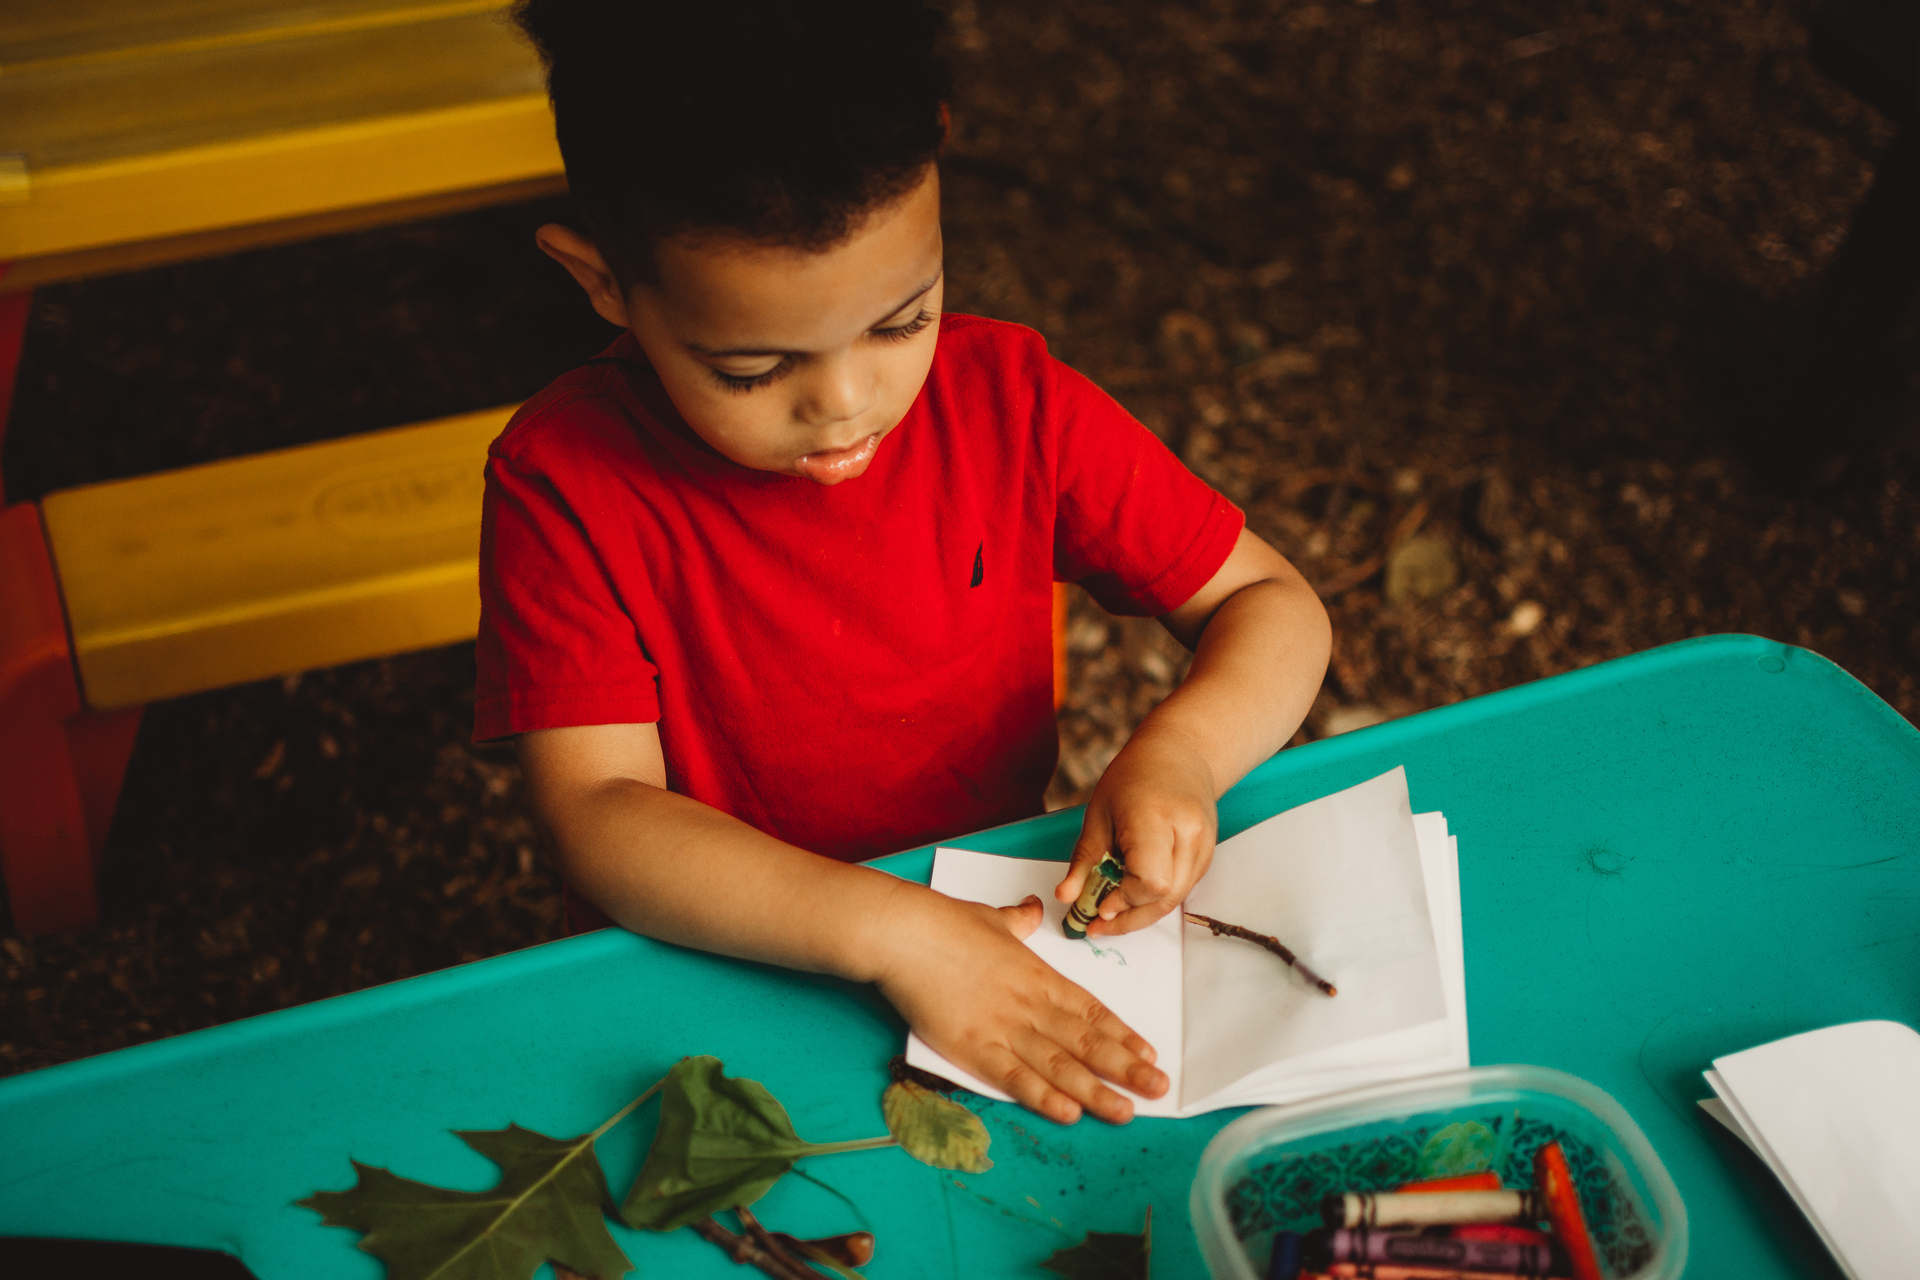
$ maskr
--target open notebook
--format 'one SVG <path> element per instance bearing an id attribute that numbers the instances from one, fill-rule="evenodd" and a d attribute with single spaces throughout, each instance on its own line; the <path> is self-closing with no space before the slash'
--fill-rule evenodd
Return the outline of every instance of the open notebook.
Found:
<path id="1" fill-rule="evenodd" d="M 1038 894 L 1048 917 L 1027 944 L 1063 974 L 1091 992 L 1154 1046 L 1171 1087 L 1160 1100 L 1134 1099 L 1137 1116 L 1181 1117 L 1233 1106 L 1288 1102 L 1336 1090 L 1468 1066 L 1468 1050 L 1457 847 L 1441 813 L 1411 814 L 1404 770 L 1397 770 L 1283 813 L 1218 844 L 1211 870 L 1189 898 L 1185 909 L 1277 937 L 1340 991 L 1328 998 L 1269 952 L 1245 940 L 1217 936 L 1174 913 L 1147 929 L 1117 938 L 1067 939 L 1060 930 L 1065 907 L 1052 899 L 1065 865 L 941 847 L 937 852 L 931 886 L 951 896 L 1001 906 Z M 909 1035 L 907 1061 L 986 1096 L 1007 1099 Z"/>

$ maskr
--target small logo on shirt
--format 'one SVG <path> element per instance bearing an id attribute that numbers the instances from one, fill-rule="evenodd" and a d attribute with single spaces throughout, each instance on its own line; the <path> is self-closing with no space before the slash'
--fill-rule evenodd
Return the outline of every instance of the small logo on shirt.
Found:
<path id="1" fill-rule="evenodd" d="M 970 587 L 977 587 L 982 584 L 984 573 L 983 553 L 985 548 L 983 540 L 977 549 L 972 571 Z"/>

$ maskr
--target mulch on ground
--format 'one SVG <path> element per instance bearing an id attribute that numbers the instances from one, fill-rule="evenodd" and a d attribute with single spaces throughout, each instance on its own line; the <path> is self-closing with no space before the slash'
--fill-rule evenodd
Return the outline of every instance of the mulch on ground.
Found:
<path id="1" fill-rule="evenodd" d="M 1842 236 L 1892 130 L 1810 66 L 1794 8 L 1760 0 L 1597 0 L 1536 11 L 1524 2 L 961 3 L 953 8 L 959 90 L 946 182 L 950 306 L 1032 324 L 1236 502 L 1327 596 L 1337 630 L 1333 665 L 1302 741 L 1697 635 L 1743 630 L 1810 647 L 1846 667 L 1911 720 L 1920 712 L 1916 418 L 1869 450 L 1804 442 L 1812 483 L 1788 494 L 1757 480 L 1753 392 Z M 75 937 L 0 937 L 0 1071 L 24 1070 L 475 959 L 559 936 L 558 897 L 509 750 L 470 744 L 472 652 L 460 646 L 192 696 L 149 708 L 108 847 L 102 928 Z M 566 211 L 549 201 L 47 289 L 37 296 L 4 461 L 8 498 L 489 406 L 526 396 L 612 336 L 531 243 L 531 228 Z M 1110 618 L 1080 595 L 1071 619 L 1072 680 L 1055 801 L 1082 799 L 1127 734 L 1184 671 L 1185 653 L 1148 620 Z"/>

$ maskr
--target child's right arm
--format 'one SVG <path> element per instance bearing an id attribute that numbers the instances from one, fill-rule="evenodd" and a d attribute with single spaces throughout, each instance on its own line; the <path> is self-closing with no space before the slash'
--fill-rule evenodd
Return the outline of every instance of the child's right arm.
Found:
<path id="1" fill-rule="evenodd" d="M 617 922 L 635 932 L 690 947 L 874 984 L 935 1050 L 1030 1108 L 1064 1124 L 1077 1120 L 1082 1108 L 1116 1124 L 1131 1118 L 1132 1104 L 1101 1080 L 1156 1098 L 1168 1087 L 1150 1046 L 1078 986 L 1059 975 L 1020 942 L 1043 918 L 1038 899 L 1000 910 L 953 899 L 871 868 L 835 861 L 781 841 L 704 804 L 667 790 L 658 732 L 653 724 L 622 724 L 546 730 L 520 735 L 519 752 L 535 809 L 550 832 L 564 878 Z"/>

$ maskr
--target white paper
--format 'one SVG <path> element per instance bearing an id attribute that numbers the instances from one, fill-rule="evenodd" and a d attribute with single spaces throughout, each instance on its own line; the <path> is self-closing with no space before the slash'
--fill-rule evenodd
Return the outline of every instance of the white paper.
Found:
<path id="1" fill-rule="evenodd" d="M 1725 1103 L 1717 1097 L 1699 1100 L 1697 1105 L 1708 1115 L 1724 1127 L 1745 1146 L 1764 1161 L 1767 1157 L 1761 1151 Z M 1717 1073 L 1710 1071 L 1704 1073 L 1712 1087 L 1719 1088 Z"/>
<path id="2" fill-rule="evenodd" d="M 1464 1069 L 1470 1065 L 1466 988 L 1463 911 L 1458 866 L 1458 838 L 1448 833 L 1443 813 L 1414 814 L 1414 821 L 1418 832 L 1429 911 L 1440 966 L 1447 1025 L 1447 1069 Z"/>
<path id="3" fill-rule="evenodd" d="M 1221 843 L 1208 876 L 1188 901 L 1187 908 L 1279 937 L 1341 991 L 1329 999 L 1264 949 L 1179 922 L 1178 912 L 1145 931 L 1113 939 L 1068 940 L 1058 928 L 1065 908 L 1051 899 L 1065 865 L 943 848 L 936 852 L 932 886 L 948 895 L 999 906 L 1037 893 L 1049 915 L 1027 944 L 1065 975 L 1088 990 L 1155 1046 L 1171 1087 L 1160 1100 L 1135 1099 L 1136 1115 L 1181 1117 L 1229 1106 L 1291 1101 L 1337 1089 L 1468 1066 L 1466 1001 L 1456 842 L 1440 814 L 1410 815 L 1403 771 L 1397 771 L 1301 807 Z M 989 1096 L 1005 1099 L 910 1035 L 907 1061 Z"/>
<path id="4" fill-rule="evenodd" d="M 1920 1251 L 1920 1137 L 1920 1033 L 1897 1022 L 1871 1021 L 1844 1024 L 1798 1035 L 1716 1059 L 1706 1078 L 1745 1138 L 1779 1178 L 1847 1274 L 1855 1280 L 1893 1280 L 1911 1275 Z"/>
<path id="5" fill-rule="evenodd" d="M 1183 1103 L 1195 1105 L 1263 1069 L 1292 1060 L 1302 1073 L 1347 1065 L 1363 1041 L 1445 1020 L 1447 1014 L 1419 847 L 1403 770 L 1396 770 L 1270 818 L 1218 845 L 1210 871 L 1188 899 L 1188 909 L 1277 937 L 1340 991 L 1329 999 L 1256 946 L 1196 929 L 1185 954 L 1186 1062 Z"/>
<path id="6" fill-rule="evenodd" d="M 1257 1071 L 1219 1093 L 1191 1104 L 1183 1114 L 1197 1114 L 1227 1106 L 1289 1103 L 1338 1090 L 1470 1066 L 1467 1031 L 1463 935 L 1460 921 L 1457 840 L 1445 835 L 1444 815 L 1436 813 L 1414 816 L 1440 968 L 1447 1015 L 1445 1022 L 1429 1022 L 1301 1055 Z M 1347 998 L 1343 986 L 1338 1000 Z"/>

